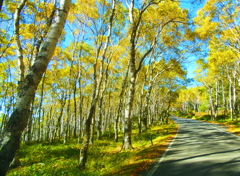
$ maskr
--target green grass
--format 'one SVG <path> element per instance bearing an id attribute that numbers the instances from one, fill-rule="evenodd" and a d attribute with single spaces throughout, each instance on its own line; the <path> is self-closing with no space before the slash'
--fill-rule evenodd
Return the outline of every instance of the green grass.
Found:
<path id="1" fill-rule="evenodd" d="M 9 170 L 7 176 L 49 176 L 112 176 L 116 175 L 131 176 L 138 175 L 141 170 L 147 169 L 148 165 L 153 162 L 153 159 L 157 157 L 165 151 L 167 144 L 174 136 L 177 128 L 175 124 L 171 121 L 168 125 L 157 126 L 153 127 L 146 132 L 140 135 L 136 134 L 133 134 L 133 144 L 134 150 L 120 151 L 122 142 L 115 143 L 112 139 L 105 138 L 104 140 L 95 141 L 94 144 L 90 145 L 86 169 L 82 171 L 77 168 L 79 153 L 79 151 L 81 144 L 78 144 L 76 140 L 72 140 L 65 144 L 60 143 L 48 144 L 46 142 L 28 145 L 22 144 L 19 155 L 20 155 L 22 165 L 15 169 Z M 153 146 L 151 143 L 150 138 L 153 142 Z"/>

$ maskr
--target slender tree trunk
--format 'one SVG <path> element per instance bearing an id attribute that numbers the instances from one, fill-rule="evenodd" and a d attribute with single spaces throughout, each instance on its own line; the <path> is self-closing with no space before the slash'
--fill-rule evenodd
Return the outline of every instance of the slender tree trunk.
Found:
<path id="1" fill-rule="evenodd" d="M 13 159 L 16 152 L 19 148 L 20 144 L 20 139 L 21 135 L 27 124 L 30 113 L 30 107 L 34 96 L 38 86 L 41 80 L 42 76 L 46 70 L 49 62 L 53 55 L 56 45 L 61 34 L 67 17 L 70 6 L 70 0 L 62 0 L 60 3 L 59 12 L 56 17 L 56 21 L 53 25 L 46 39 L 44 44 L 41 49 L 40 52 L 33 65 L 30 69 L 28 73 L 25 77 L 23 81 L 23 87 L 19 91 L 19 95 L 16 102 L 15 109 L 11 115 L 9 120 L 0 138 L 0 175 L 3 176 L 5 175 L 9 167 L 9 165 Z"/>
<path id="2" fill-rule="evenodd" d="M 103 115 L 104 111 L 103 106 L 103 101 L 104 95 L 106 91 L 107 84 L 108 78 L 107 74 L 108 70 L 106 68 L 106 74 L 104 84 L 102 89 L 103 89 L 100 93 L 99 97 L 98 110 L 98 118 L 96 119 L 97 123 L 96 125 L 97 131 L 97 140 L 100 140 L 102 136 L 102 132 L 103 130 L 102 128 L 103 124 L 102 126 L 103 122 L 102 123 L 103 119 Z"/>
<path id="3" fill-rule="evenodd" d="M 94 143 L 94 139 L 95 125 L 96 124 L 95 113 L 92 118 L 91 117 L 92 121 L 90 127 L 90 141 L 89 139 L 90 144 L 93 144 Z M 96 109 L 95 110 L 96 112 Z"/>
<path id="4" fill-rule="evenodd" d="M 34 96 L 32 101 L 31 108 L 31 112 L 28 120 L 27 129 L 26 134 L 27 132 L 27 138 L 26 143 L 29 144 L 32 140 L 32 116 L 34 109 L 34 102 L 35 96 Z"/>
<path id="5" fill-rule="evenodd" d="M 222 86 L 221 84 L 222 90 L 222 99 L 224 110 L 224 116 L 226 116 L 227 112 L 227 104 L 225 94 L 224 83 L 222 80 Z"/>
<path id="6" fill-rule="evenodd" d="M 90 129 L 92 121 L 92 120 L 95 114 L 96 107 L 97 101 L 96 103 L 96 98 L 95 101 L 92 102 L 90 110 L 87 118 L 85 124 L 85 135 L 83 141 L 82 146 L 80 150 L 79 165 L 78 164 L 79 169 L 85 169 L 85 167 L 87 160 L 88 152 L 88 148 L 90 143 L 91 131 L 91 127 Z"/>
<path id="7" fill-rule="evenodd" d="M 41 139 L 41 123 L 43 115 L 42 110 L 43 97 L 44 93 L 44 89 L 45 77 L 45 73 L 42 79 L 41 91 L 40 100 L 38 108 L 38 141 L 42 140 Z"/>
<path id="8" fill-rule="evenodd" d="M 214 104 L 212 94 L 212 88 L 210 88 L 209 93 L 210 91 L 209 95 L 211 110 L 211 117 L 213 121 L 214 119 L 214 113 L 215 115 L 214 111 L 215 113 L 214 108 Z"/>
<path id="9" fill-rule="evenodd" d="M 71 117 L 71 110 L 70 112 L 71 104 L 71 95 L 72 91 L 70 89 L 68 92 L 67 110 L 67 114 L 66 121 L 64 127 L 64 145 L 68 140 L 70 131 Z M 71 87 L 69 84 L 69 88 L 71 89 Z"/>
<path id="10" fill-rule="evenodd" d="M 76 138 L 77 138 L 77 127 L 79 124 L 78 125 L 78 120 L 77 116 L 78 117 L 77 102 L 76 98 L 77 86 L 77 77 L 74 83 L 73 97 L 74 101 L 74 122 L 73 126 L 74 124 L 73 133 L 73 137 Z"/>
<path id="11" fill-rule="evenodd" d="M 129 70 L 129 65 L 126 71 L 125 77 L 122 84 L 121 92 L 120 92 L 118 105 L 117 112 L 114 125 L 115 136 L 114 140 L 116 141 L 114 142 L 118 142 L 119 124 L 119 120 L 122 113 L 124 98 L 124 96 L 125 90 L 127 86 L 127 82 Z"/>
<path id="12" fill-rule="evenodd" d="M 97 129 L 97 140 L 100 140 L 102 136 L 102 120 L 103 116 L 102 118 L 103 112 L 103 107 L 102 109 L 103 101 L 103 95 L 101 95 L 98 106 L 98 116 L 96 120 L 98 122 L 96 123 Z"/>
<path id="13" fill-rule="evenodd" d="M 81 59 L 78 63 L 78 79 L 79 89 L 78 87 L 79 91 L 79 108 L 78 123 L 77 123 L 79 128 L 78 137 L 78 142 L 80 142 L 80 138 L 82 135 L 82 129 L 83 113 L 83 108 L 84 98 L 83 93 L 84 93 L 82 89 L 82 82 L 81 84 L 82 79 L 82 75 L 81 66 L 82 66 Z"/>
<path id="14" fill-rule="evenodd" d="M 62 93 L 62 96 L 60 101 L 61 105 L 60 112 L 58 116 L 57 121 L 55 132 L 55 136 L 54 134 L 55 138 L 57 135 L 60 141 L 61 138 L 62 128 L 63 124 L 62 121 L 64 120 L 62 120 L 64 108 L 66 103 L 66 100 L 67 96 L 66 98 L 65 93 Z"/>
<path id="15" fill-rule="evenodd" d="M 232 95 L 232 81 L 230 77 L 229 82 L 229 103 L 230 117 L 232 121 L 234 120 L 233 117 L 233 106 L 232 101 L 233 103 L 232 98 L 233 100 Z"/>
<path id="16" fill-rule="evenodd" d="M 124 121 L 124 135 L 122 148 L 121 150 L 133 149 L 132 145 L 132 141 L 131 137 L 132 133 L 132 112 L 134 97 L 135 92 L 136 76 L 137 76 L 135 72 L 130 71 L 130 82 L 128 96 L 127 102 L 125 110 Z"/>
<path id="17" fill-rule="evenodd" d="M 219 104 L 218 100 L 219 88 L 219 84 L 217 79 L 216 83 L 215 96 L 214 112 L 214 121 L 216 121 L 218 116 L 218 108 Z"/>
<path id="18" fill-rule="evenodd" d="M 144 118 L 145 120 L 145 106 L 146 102 L 144 102 L 144 101 L 146 97 L 146 95 L 144 93 L 145 87 L 145 83 L 147 75 L 145 74 L 144 76 L 144 80 L 142 85 L 141 86 L 141 93 L 139 97 L 139 108 L 138 123 L 138 134 L 141 134 L 142 132 L 142 124 Z"/>
<path id="19" fill-rule="evenodd" d="M 236 121 L 239 113 L 238 108 L 237 96 L 236 89 L 236 81 L 237 81 L 236 77 L 236 73 L 234 70 L 233 77 L 233 85 L 232 83 L 233 87 L 232 85 L 233 89 L 232 87 L 233 95 L 233 110 L 235 118 Z"/>
<path id="20" fill-rule="evenodd" d="M 99 79 L 97 79 L 97 66 L 99 54 L 101 47 L 100 47 L 98 52 L 97 53 L 97 57 L 95 58 L 94 71 L 94 87 L 91 105 L 90 110 L 88 116 L 86 120 L 85 127 L 85 135 L 80 152 L 79 163 L 78 165 L 79 169 L 85 169 L 85 167 L 87 160 L 88 147 L 89 145 L 91 134 L 91 124 L 93 117 L 94 119 L 97 104 L 99 97 L 100 90 L 102 86 L 103 76 L 105 69 L 104 71 L 104 66 L 106 58 L 106 56 L 108 48 L 110 42 L 110 38 L 112 33 L 113 22 L 115 14 L 115 0 L 112 1 L 111 14 L 109 19 L 108 32 L 107 37 L 105 41 L 105 46 L 104 44 L 102 58 L 100 65 L 100 72 Z"/>
<path id="21" fill-rule="evenodd" d="M 48 119 L 47 122 L 47 135 L 46 133 L 47 137 L 46 135 L 46 140 L 51 143 L 53 139 L 53 125 L 54 127 L 52 116 L 53 105 L 51 105 L 48 113 L 47 118 Z"/>
<path id="22" fill-rule="evenodd" d="M 144 108 L 144 112 L 143 127 L 143 131 L 146 131 L 148 127 L 147 123 L 149 118 L 150 101 L 150 100 L 152 89 L 153 84 L 151 81 L 149 84 L 147 93 L 146 98 L 146 103 Z"/>
<path id="23" fill-rule="evenodd" d="M 117 112 L 114 125 L 114 130 L 115 134 L 114 141 L 117 142 L 118 142 L 119 136 L 118 138 L 119 129 L 118 131 L 119 127 L 119 121 L 122 109 L 122 98 L 120 98 L 117 110 L 116 114 Z"/>
<path id="24" fill-rule="evenodd" d="M 131 139 L 132 125 L 131 115 L 132 111 L 134 98 L 136 81 L 137 75 L 140 70 L 145 59 L 152 51 L 154 49 L 157 39 L 157 37 L 153 39 L 153 41 L 150 45 L 150 46 L 146 51 L 141 57 L 139 63 L 140 64 L 136 64 L 137 59 L 136 57 L 137 53 L 137 49 L 136 45 L 137 45 L 139 37 L 139 30 L 141 25 L 142 17 L 147 8 L 151 6 L 152 4 L 151 2 L 144 4 L 138 12 L 139 13 L 134 13 L 135 8 L 135 2 L 136 1 L 132 0 L 128 2 L 128 7 L 129 13 L 128 11 L 130 26 L 130 57 L 129 62 L 130 82 L 128 95 L 127 104 L 125 110 L 124 121 L 124 137 L 123 141 L 122 150 L 131 149 L 133 148 Z"/>
<path id="25" fill-rule="evenodd" d="M 72 84 L 73 80 L 72 76 L 73 78 L 73 68 L 74 54 L 76 49 L 76 45 L 77 45 L 75 42 L 73 52 L 70 63 L 69 78 L 67 85 L 68 83 L 68 99 L 67 112 L 67 116 L 65 128 L 64 143 L 66 143 L 70 137 L 71 133 L 71 129 L 70 129 L 72 116 L 71 109 L 71 105 L 72 89 L 73 89 L 75 88 L 72 88 Z"/>

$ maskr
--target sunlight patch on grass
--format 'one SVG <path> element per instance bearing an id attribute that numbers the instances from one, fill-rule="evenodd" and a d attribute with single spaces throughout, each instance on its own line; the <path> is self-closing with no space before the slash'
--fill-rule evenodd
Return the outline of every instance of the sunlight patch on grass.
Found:
<path id="1" fill-rule="evenodd" d="M 228 131 L 237 135 L 240 135 L 240 124 L 235 124 L 237 125 L 228 125 Z"/>

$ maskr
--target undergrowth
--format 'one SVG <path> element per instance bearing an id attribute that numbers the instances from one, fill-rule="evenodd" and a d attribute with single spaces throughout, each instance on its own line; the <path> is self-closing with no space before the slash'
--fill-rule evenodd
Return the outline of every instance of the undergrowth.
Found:
<path id="1" fill-rule="evenodd" d="M 176 131 L 176 126 L 171 120 L 168 125 L 154 126 L 146 132 L 139 135 L 137 133 L 133 133 L 133 144 L 134 150 L 120 151 L 122 142 L 113 142 L 113 139 L 106 138 L 102 140 L 96 141 L 91 145 L 89 149 L 87 166 L 85 170 L 79 170 L 77 167 L 79 154 L 79 150 L 81 145 L 77 143 L 77 140 L 72 140 L 65 144 L 58 142 L 51 144 L 45 142 L 28 145 L 22 143 L 20 150 L 21 166 L 15 169 L 9 170 L 7 176 L 50 176 L 115 176 L 113 175 L 134 176 L 139 175 L 140 171 L 146 170 L 150 163 L 161 154 L 165 151 L 167 144 L 173 137 Z"/>

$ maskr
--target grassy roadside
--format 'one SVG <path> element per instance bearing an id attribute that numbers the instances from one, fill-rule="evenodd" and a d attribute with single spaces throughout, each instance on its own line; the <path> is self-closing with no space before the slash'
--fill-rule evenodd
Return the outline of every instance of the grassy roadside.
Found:
<path id="1" fill-rule="evenodd" d="M 127 176 L 137 176 L 140 171 L 146 170 L 149 165 L 155 161 L 153 160 L 164 153 L 168 144 L 175 135 L 177 129 L 177 125 L 170 121 L 168 125 L 154 126 L 145 133 L 138 135 L 136 131 L 133 131 L 133 150 L 124 151 L 120 151 L 122 143 L 121 141 L 117 143 L 113 142 L 113 139 L 108 139 L 106 136 L 104 140 L 94 142 L 89 149 L 89 156 L 86 170 L 81 171 L 76 167 L 79 154 L 80 143 L 79 145 L 76 140 L 69 141 L 66 145 L 58 142 L 51 144 L 45 143 L 41 143 L 29 145 L 22 144 L 20 151 L 20 155 L 22 166 L 15 169 L 9 170 L 7 176 L 39 176 L 37 175 L 46 176 L 98 176 L 116 176 L 120 175 Z"/>
<path id="2" fill-rule="evenodd" d="M 204 114 L 199 116 L 195 116 L 190 114 L 183 114 L 185 115 L 176 114 L 176 116 L 177 116 L 185 118 L 189 118 L 202 121 L 218 124 L 221 124 L 227 127 L 227 131 L 228 131 L 237 135 L 240 135 L 240 117 L 236 120 L 232 121 L 234 120 L 230 119 L 230 117 L 221 115 L 219 115 L 216 121 L 214 121 L 212 120 L 210 115 L 208 115 Z"/>

